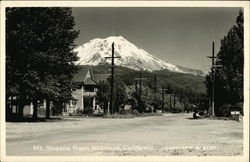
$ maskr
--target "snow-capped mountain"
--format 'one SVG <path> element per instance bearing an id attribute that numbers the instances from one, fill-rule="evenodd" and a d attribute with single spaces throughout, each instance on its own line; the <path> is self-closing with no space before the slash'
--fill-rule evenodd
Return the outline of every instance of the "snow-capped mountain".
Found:
<path id="1" fill-rule="evenodd" d="M 159 59 L 142 49 L 137 48 L 134 44 L 131 43 L 121 36 L 113 36 L 103 39 L 97 38 L 90 41 L 78 47 L 73 51 L 77 52 L 80 59 L 76 64 L 85 65 L 97 65 L 103 63 L 111 63 L 111 59 L 107 59 L 104 57 L 110 57 L 112 49 L 111 45 L 114 41 L 115 52 L 115 56 L 120 56 L 121 58 L 115 58 L 115 64 L 121 66 L 127 67 L 136 70 L 143 70 L 152 71 L 157 70 L 166 69 L 173 72 L 188 73 L 198 75 L 202 75 L 202 72 L 198 70 L 194 70 L 175 65 Z"/>

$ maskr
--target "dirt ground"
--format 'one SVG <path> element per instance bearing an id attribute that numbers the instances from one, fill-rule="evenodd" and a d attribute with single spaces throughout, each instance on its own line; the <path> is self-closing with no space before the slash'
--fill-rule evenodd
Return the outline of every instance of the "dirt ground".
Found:
<path id="1" fill-rule="evenodd" d="M 55 122 L 42 122 L 6 123 L 6 152 L 8 156 L 29 155 L 80 155 L 115 155 L 119 156 L 136 155 L 150 156 L 159 155 L 175 156 L 179 155 L 187 156 L 191 155 L 198 156 L 208 156 L 212 155 L 227 156 L 233 156 L 242 155 L 243 151 L 243 123 L 235 121 L 228 120 L 208 119 L 210 118 L 195 120 L 191 119 L 192 113 L 187 114 L 165 114 L 161 116 L 146 117 L 142 118 L 122 119 L 92 118 L 81 118 L 71 119 Z"/>

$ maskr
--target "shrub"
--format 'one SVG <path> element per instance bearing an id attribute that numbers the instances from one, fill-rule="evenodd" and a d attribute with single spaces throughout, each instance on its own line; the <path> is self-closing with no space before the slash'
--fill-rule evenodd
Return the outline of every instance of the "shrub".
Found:
<path id="1" fill-rule="evenodd" d="M 85 114 L 89 115 L 92 114 L 93 114 L 93 108 L 89 106 L 85 108 L 82 113 Z"/>
<path id="2" fill-rule="evenodd" d="M 236 104 L 235 104 L 234 108 L 233 106 L 234 110 L 240 111 L 241 114 L 244 115 L 243 112 L 243 103 L 241 102 Z"/>
<path id="3" fill-rule="evenodd" d="M 133 110 L 132 113 L 133 114 L 137 116 L 139 115 L 139 114 L 138 110 Z"/>
<path id="4" fill-rule="evenodd" d="M 173 108 L 171 110 L 172 113 L 180 113 L 181 112 L 181 108 L 177 107 Z"/>
<path id="5" fill-rule="evenodd" d="M 154 109 L 154 107 L 148 104 L 147 103 L 145 112 L 150 113 L 152 113 Z"/>
<path id="6" fill-rule="evenodd" d="M 242 115 L 243 113 L 243 103 L 238 103 L 234 105 L 229 104 L 221 105 L 223 106 L 219 107 L 219 112 L 218 116 L 222 116 L 229 117 L 231 116 L 231 111 L 239 111 Z"/>
<path id="7" fill-rule="evenodd" d="M 83 110 L 79 109 L 78 110 L 77 108 L 76 113 L 75 115 L 79 116 L 83 115 Z"/>
<path id="8" fill-rule="evenodd" d="M 192 107 L 192 104 L 188 103 L 185 103 L 184 106 L 184 111 L 189 112 L 190 111 L 194 111 Z"/>
<path id="9" fill-rule="evenodd" d="M 230 117 L 231 115 L 232 105 L 228 104 L 224 105 L 219 108 L 219 110 L 221 116 Z"/>
<path id="10" fill-rule="evenodd" d="M 123 115 L 123 114 L 116 113 L 114 114 L 107 114 L 103 115 L 103 118 L 132 118 L 136 116 L 133 114 L 127 114 Z"/>
<path id="11" fill-rule="evenodd" d="M 122 115 L 126 114 L 125 110 L 121 109 L 119 110 L 119 114 L 123 114 Z"/>
<path id="12" fill-rule="evenodd" d="M 126 109 L 128 110 L 124 110 L 125 114 L 130 114 L 131 113 L 131 109 Z"/>

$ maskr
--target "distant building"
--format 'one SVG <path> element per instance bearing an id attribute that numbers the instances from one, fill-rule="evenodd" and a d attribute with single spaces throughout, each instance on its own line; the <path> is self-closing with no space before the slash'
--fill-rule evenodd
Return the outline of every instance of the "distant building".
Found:
<path id="1" fill-rule="evenodd" d="M 73 77 L 72 83 L 74 88 L 72 90 L 72 97 L 75 99 L 68 101 L 70 102 L 66 103 L 65 108 L 63 111 L 64 114 L 75 113 L 77 112 L 77 109 L 82 110 L 86 109 L 88 107 L 92 108 L 94 110 L 98 109 L 98 105 L 96 103 L 96 95 L 98 83 L 101 81 L 106 81 L 109 75 L 110 74 L 93 74 L 91 68 L 84 66 L 81 67 L 81 68 Z M 6 119 L 17 119 L 18 114 L 19 110 L 19 103 L 18 105 L 19 100 L 18 96 L 12 96 L 8 98 L 6 105 L 7 106 L 6 113 Z M 23 109 L 23 113 L 25 117 L 32 117 L 33 113 L 33 106 L 32 102 L 30 102 L 25 105 Z M 45 100 L 41 101 L 38 101 L 38 116 L 45 116 L 46 107 L 46 103 L 47 104 Z M 53 102 L 49 104 L 53 105 Z M 50 106 L 50 108 L 52 107 L 54 106 Z"/>
<path id="2" fill-rule="evenodd" d="M 63 113 L 76 113 L 77 110 L 83 110 L 87 108 L 92 108 L 93 110 L 97 109 L 98 106 L 96 104 L 96 98 L 97 86 L 100 81 L 106 81 L 109 75 L 107 74 L 93 74 L 92 69 L 88 67 L 84 66 L 73 76 L 73 78 L 72 83 L 74 88 L 72 90 L 72 97 L 76 100 L 70 100 L 66 105 L 66 109 Z"/>
<path id="3" fill-rule="evenodd" d="M 18 114 L 20 110 L 19 107 L 20 106 L 19 104 L 20 100 L 18 96 L 12 96 L 8 98 L 6 106 L 7 106 L 6 113 L 6 119 L 10 119 L 10 120 L 14 119 L 18 119 Z M 29 118 L 32 117 L 33 113 L 33 105 L 31 101 L 29 103 L 27 99 L 27 101 L 24 105 L 23 110 L 23 114 L 25 118 Z M 47 104 L 46 100 L 41 100 L 43 101 L 38 101 L 38 105 L 37 109 L 38 117 L 45 116 L 46 108 L 46 104 Z M 49 104 L 52 105 L 52 103 Z M 50 108 L 51 110 L 51 105 Z M 51 111 L 50 112 L 51 114 Z"/>

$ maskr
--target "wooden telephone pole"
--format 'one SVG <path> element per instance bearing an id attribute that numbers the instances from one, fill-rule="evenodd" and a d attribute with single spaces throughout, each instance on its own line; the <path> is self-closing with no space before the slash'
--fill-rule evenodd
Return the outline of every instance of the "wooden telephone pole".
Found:
<path id="1" fill-rule="evenodd" d="M 170 111 L 172 107 L 172 102 L 171 97 L 172 95 L 170 93 Z"/>
<path id="2" fill-rule="evenodd" d="M 211 104 L 211 108 L 210 115 L 214 116 L 215 115 L 214 112 L 214 62 L 216 57 L 214 55 L 214 42 L 213 40 L 212 47 L 212 56 L 208 56 L 208 59 L 209 57 L 212 61 L 211 73 L 212 81 L 212 93 Z"/>
<path id="3" fill-rule="evenodd" d="M 156 95 L 157 89 L 157 77 L 155 72 L 154 79 L 154 92 Z"/>
<path id="4" fill-rule="evenodd" d="M 168 88 L 167 88 L 169 92 L 167 95 L 169 95 L 169 110 L 173 109 L 172 108 L 172 96 L 174 96 L 174 109 L 175 107 L 175 94 L 174 93 L 170 93 L 173 91 L 169 88 L 171 87 L 169 85 Z"/>
<path id="5" fill-rule="evenodd" d="M 155 72 L 154 77 L 154 82 L 153 86 L 154 90 L 154 94 L 156 95 L 158 89 L 156 88 L 161 85 L 157 84 L 157 74 Z"/>
<path id="6" fill-rule="evenodd" d="M 138 78 L 135 78 L 136 84 L 136 91 L 137 89 L 137 82 L 139 79 L 139 107 L 141 105 L 141 101 L 142 87 L 142 80 L 145 80 L 147 78 L 143 78 L 141 72 L 141 71 L 140 69 L 139 76 Z"/>
<path id="7" fill-rule="evenodd" d="M 163 84 L 161 89 L 160 89 L 162 92 L 162 112 L 164 112 L 164 103 L 165 95 L 165 91 L 169 90 L 166 88 L 165 87 Z"/>
<path id="8" fill-rule="evenodd" d="M 211 108 L 210 115 L 213 116 L 215 115 L 214 108 L 215 110 L 215 96 L 214 98 L 215 94 L 215 90 L 214 86 L 215 78 L 215 69 L 218 68 L 222 67 L 222 65 L 215 65 L 215 59 L 218 57 L 214 56 L 214 42 L 213 40 L 212 47 L 212 56 L 208 56 L 208 59 L 209 57 L 212 61 L 211 73 L 212 81 L 212 93 L 211 104 Z"/>
<path id="9" fill-rule="evenodd" d="M 104 57 L 107 59 L 111 58 L 111 89 L 110 104 L 111 114 L 115 113 L 114 104 L 113 96 L 114 94 L 114 65 L 115 67 L 114 63 L 114 59 L 117 58 L 122 58 L 118 56 L 118 57 L 116 56 L 115 58 L 114 53 L 114 41 L 112 44 L 112 53 L 111 57 Z"/>
<path id="10" fill-rule="evenodd" d="M 176 95 L 174 93 L 174 108 L 175 110 L 176 100 Z"/>

